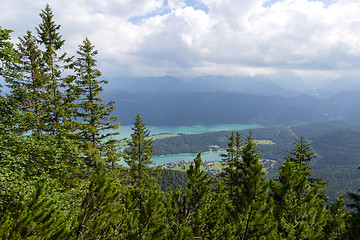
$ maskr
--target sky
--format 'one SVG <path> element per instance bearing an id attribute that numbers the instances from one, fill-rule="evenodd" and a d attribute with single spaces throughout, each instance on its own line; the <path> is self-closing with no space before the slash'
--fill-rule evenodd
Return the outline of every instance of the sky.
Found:
<path id="1" fill-rule="evenodd" d="M 0 0 L 0 27 L 14 31 L 12 35 L 14 41 L 28 30 L 36 32 L 35 28 L 41 21 L 39 14 L 48 2 L 53 11 L 55 22 L 61 26 L 60 32 L 66 41 L 63 50 L 71 55 L 75 55 L 79 45 L 87 36 L 99 51 L 97 58 L 99 68 L 105 77 L 113 78 L 122 77 L 144 77 L 171 76 L 188 78 L 213 75 L 236 76 L 254 76 L 258 75 L 271 76 L 290 75 L 307 79 L 334 79 L 343 75 L 360 75 L 360 0 L 181 0 L 26 0 Z"/>

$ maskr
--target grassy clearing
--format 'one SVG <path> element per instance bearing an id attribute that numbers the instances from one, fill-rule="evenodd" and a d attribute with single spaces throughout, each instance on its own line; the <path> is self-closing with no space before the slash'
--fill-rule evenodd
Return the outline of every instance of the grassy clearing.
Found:
<path id="1" fill-rule="evenodd" d="M 151 140 L 163 139 L 173 137 L 180 136 L 176 134 L 160 134 L 158 135 L 150 136 L 149 138 L 153 139 Z M 119 145 L 120 148 L 126 148 L 127 146 L 127 141 L 123 141 L 125 142 L 121 142 Z M 128 140 L 130 140 L 129 138 Z"/>
<path id="2" fill-rule="evenodd" d="M 179 136 L 180 135 L 174 134 L 159 134 L 161 135 L 150 136 L 151 139 L 154 140 L 167 138 Z"/>
<path id="3" fill-rule="evenodd" d="M 212 168 L 211 170 L 222 170 L 223 168 L 223 166 L 221 162 L 219 162 L 215 163 L 215 164 Z"/>
<path id="4" fill-rule="evenodd" d="M 271 145 L 276 144 L 270 140 L 255 140 L 253 141 L 257 144 L 266 145 Z"/>
<path id="5" fill-rule="evenodd" d="M 189 169 L 190 165 L 191 164 L 186 164 L 185 166 L 181 166 L 172 168 L 170 168 L 171 170 L 186 171 Z M 207 171 L 206 170 L 204 166 L 202 166 L 199 168 L 203 171 Z"/>

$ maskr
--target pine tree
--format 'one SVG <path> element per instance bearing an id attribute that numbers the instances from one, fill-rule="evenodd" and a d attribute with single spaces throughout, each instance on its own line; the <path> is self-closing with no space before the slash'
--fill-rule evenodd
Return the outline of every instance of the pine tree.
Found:
<path id="1" fill-rule="evenodd" d="M 238 236 L 242 239 L 263 238 L 274 238 L 274 224 L 272 212 L 273 212 L 272 206 L 272 202 L 269 196 L 269 184 L 265 179 L 262 165 L 259 160 L 261 158 L 257 152 L 256 145 L 252 138 L 252 133 L 251 131 L 245 142 L 245 146 L 241 150 L 242 163 L 240 167 L 241 171 L 241 192 L 238 201 L 242 204 L 240 210 L 241 217 L 240 226 L 240 231 Z"/>
<path id="2" fill-rule="evenodd" d="M 4 239 L 59 239 L 64 238 L 69 234 L 70 220 L 70 215 L 65 212 L 59 211 L 54 199 L 54 195 L 49 186 L 42 184 L 36 188 L 36 190 L 29 200 L 24 201 L 20 201 L 16 212 L 6 213 L 0 217 L 0 235 Z"/>
<path id="3" fill-rule="evenodd" d="M 104 170 L 104 167 L 101 162 L 97 167 L 90 184 L 87 192 L 82 202 L 79 213 L 78 213 L 72 228 L 72 237 L 76 237 L 78 239 L 115 239 L 121 235 L 124 240 L 132 231 L 131 218 L 131 213 L 127 212 L 125 206 L 121 200 L 121 192 L 108 176 Z"/>
<path id="4" fill-rule="evenodd" d="M 77 128 L 80 130 L 78 134 L 81 140 L 84 144 L 84 149 L 88 149 L 88 156 L 90 159 L 94 159 L 93 153 L 97 151 L 105 152 L 107 144 L 115 144 L 115 140 L 111 139 L 106 143 L 105 140 L 112 136 L 118 134 L 110 131 L 118 129 L 118 124 L 113 123 L 118 119 L 110 116 L 114 108 L 112 101 L 105 105 L 99 95 L 103 91 L 102 84 L 107 84 L 107 80 L 97 80 L 101 75 L 100 71 L 96 69 L 96 61 L 94 57 L 96 56 L 98 52 L 91 43 L 87 37 L 83 42 L 83 44 L 79 46 L 78 56 L 74 69 L 77 76 L 75 83 L 75 92 L 77 96 L 77 102 L 76 106 L 77 112 L 76 116 L 79 120 Z"/>
<path id="5" fill-rule="evenodd" d="M 231 228 L 230 235 L 235 236 L 240 239 L 244 239 L 259 238 L 263 237 L 268 238 L 274 237 L 274 224 L 272 213 L 271 200 L 269 196 L 269 184 L 265 180 L 263 168 L 259 160 L 259 155 L 257 152 L 256 145 L 252 138 L 251 131 L 245 142 L 244 148 L 241 144 L 240 134 L 238 132 L 236 137 L 232 134 L 229 140 L 229 149 L 224 162 L 225 166 L 222 178 L 224 181 L 225 189 L 228 191 L 230 203 L 228 208 L 229 220 L 228 224 Z"/>
<path id="6" fill-rule="evenodd" d="M 201 168 L 201 154 L 199 153 L 187 171 L 188 178 L 187 187 L 184 195 L 179 188 L 174 197 L 172 197 L 172 191 L 168 196 L 172 201 L 167 205 L 169 226 L 171 231 L 169 238 L 174 239 L 187 239 L 200 238 L 202 239 L 214 237 L 212 231 L 212 227 L 216 227 L 216 225 L 210 225 L 209 222 L 216 222 L 215 219 L 219 216 L 211 216 L 212 210 L 216 210 L 211 208 L 211 185 L 213 181 Z"/>
<path id="7" fill-rule="evenodd" d="M 354 210 L 348 214 L 347 224 L 347 228 L 350 239 L 352 239 L 356 240 L 360 239 L 360 227 L 359 229 L 360 223 L 360 189 L 358 189 L 357 192 L 349 192 L 348 195 L 349 199 L 350 197 L 351 203 L 347 205 Z"/>
<path id="8" fill-rule="evenodd" d="M 352 202 L 353 203 L 347 205 L 353 209 L 353 211 L 349 214 L 349 218 L 347 223 L 347 227 L 349 235 L 351 240 L 356 240 L 360 239 L 360 227 L 359 229 L 360 223 L 360 190 L 358 190 L 357 193 L 353 192 L 348 193 L 348 195 Z"/>
<path id="9" fill-rule="evenodd" d="M 42 20 L 41 24 L 36 28 L 38 36 L 38 42 L 45 47 L 45 51 L 43 53 L 43 57 L 45 64 L 44 68 L 46 77 L 45 80 L 45 88 L 48 100 L 45 104 L 47 107 L 46 112 L 48 113 L 46 119 L 47 127 L 46 131 L 52 134 L 56 134 L 57 131 L 66 129 L 65 122 L 72 116 L 67 116 L 73 112 L 69 108 L 68 102 L 69 100 L 64 93 L 64 89 L 68 88 L 72 81 L 72 77 L 62 77 L 62 71 L 70 66 L 72 59 L 67 57 L 65 53 L 58 55 L 65 42 L 59 32 L 61 26 L 56 24 L 53 19 L 54 17 L 53 13 L 49 5 L 47 4 L 44 10 L 41 11 L 40 16 Z"/>
<path id="10" fill-rule="evenodd" d="M 222 157 L 223 171 L 220 175 L 223 185 L 221 189 L 219 190 L 223 195 L 227 195 L 229 199 L 229 203 L 226 206 L 226 214 L 228 217 L 226 223 L 224 224 L 228 229 L 224 231 L 226 235 L 230 236 L 234 236 L 234 231 L 233 226 L 237 225 L 240 221 L 239 217 L 239 213 L 242 205 L 238 198 L 241 193 L 241 186 L 242 174 L 240 166 L 241 166 L 241 150 L 243 142 L 241 139 L 241 135 L 237 131 L 235 136 L 233 131 L 228 140 L 228 148 L 226 149 L 226 153 L 219 155 Z"/>
<path id="11" fill-rule="evenodd" d="M 325 221 L 326 213 L 323 194 L 324 186 L 324 182 L 320 179 L 313 181 L 310 177 L 312 169 L 305 165 L 313 159 L 315 155 L 307 142 L 303 137 L 294 142 L 294 146 L 293 150 L 289 152 L 290 155 L 286 157 L 286 162 L 280 168 L 277 183 L 272 181 L 272 192 L 275 203 L 275 214 L 278 221 L 278 231 L 281 237 L 287 239 L 317 239 L 321 238 Z"/>
<path id="12" fill-rule="evenodd" d="M 341 195 L 334 204 L 332 201 L 326 218 L 326 224 L 324 227 L 324 238 L 322 239 L 334 239 L 338 240 L 343 239 L 341 240 L 349 239 L 349 238 L 346 227 L 346 204 L 343 198 L 343 195 Z"/>

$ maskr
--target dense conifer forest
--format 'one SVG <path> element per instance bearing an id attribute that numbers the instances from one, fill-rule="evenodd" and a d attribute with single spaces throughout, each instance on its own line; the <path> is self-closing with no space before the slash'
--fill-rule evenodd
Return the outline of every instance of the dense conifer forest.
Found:
<path id="1" fill-rule="evenodd" d="M 238 132 L 233 132 L 225 140 L 225 151 L 222 155 L 224 169 L 220 176 L 212 177 L 200 168 L 202 160 L 200 152 L 187 171 L 186 175 L 152 166 L 155 148 L 145 124 L 139 114 L 134 117 L 133 132 L 124 151 L 119 148 L 119 141 L 113 136 L 117 134 L 116 118 L 112 114 L 114 102 L 104 102 L 99 96 L 107 82 L 101 79 L 101 73 L 97 68 L 97 50 L 88 37 L 82 41 L 75 57 L 62 52 L 65 41 L 61 35 L 61 26 L 54 22 L 52 9 L 47 5 L 40 14 L 41 21 L 34 32 L 28 31 L 15 46 L 11 42 L 11 30 L 0 27 L 0 75 L 10 90 L 9 94 L 0 94 L 0 236 L 4 239 L 315 239 L 360 239 L 360 195 L 356 192 L 349 194 L 350 202 L 346 203 L 341 195 L 332 204 L 326 205 L 326 184 L 323 179 L 314 177 L 311 165 L 316 156 L 308 140 L 301 136 L 290 140 L 284 161 L 278 169 L 278 176 L 274 179 L 266 178 L 257 148 L 251 132 L 246 137 Z M 118 165 L 120 157 L 124 159 L 128 166 Z M 170 182 L 167 189 L 161 188 L 159 183 Z"/>

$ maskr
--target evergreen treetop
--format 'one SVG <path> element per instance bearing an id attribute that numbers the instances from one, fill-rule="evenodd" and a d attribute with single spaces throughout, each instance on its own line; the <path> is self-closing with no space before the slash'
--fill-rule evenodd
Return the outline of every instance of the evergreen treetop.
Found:
<path id="1" fill-rule="evenodd" d="M 80 46 L 77 52 L 78 56 L 77 60 L 74 64 L 74 69 L 76 76 L 74 91 L 77 99 L 75 107 L 76 109 L 75 117 L 79 120 L 78 123 L 79 135 L 82 141 L 91 144 L 86 147 L 98 148 L 101 146 L 103 141 L 114 135 L 119 134 L 112 131 L 118 129 L 118 124 L 114 123 L 118 118 L 111 116 L 111 114 L 114 108 L 112 101 L 105 105 L 99 95 L 103 90 L 102 85 L 109 83 L 105 80 L 99 80 L 101 73 L 96 67 L 97 60 L 95 58 L 98 52 L 87 37 Z"/>
<path id="2" fill-rule="evenodd" d="M 308 164 L 309 162 L 315 158 L 316 158 L 316 153 L 311 149 L 310 142 L 306 140 L 303 136 L 299 136 L 301 137 L 295 139 L 294 146 L 294 148 L 290 151 L 288 151 L 288 156 L 285 157 L 286 160 L 291 161 L 304 165 Z"/>
<path id="3" fill-rule="evenodd" d="M 15 77 L 18 75 L 16 67 L 16 64 L 18 60 L 18 55 L 14 47 L 13 43 L 11 43 L 11 36 L 12 30 L 4 29 L 0 26 L 0 77 L 11 78 Z M 2 87 L 1 85 L 0 83 L 0 87 Z M 1 88 L 0 91 L 1 93 Z"/>

